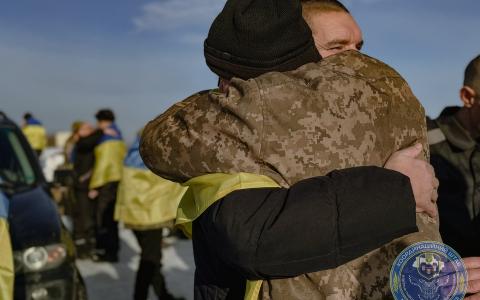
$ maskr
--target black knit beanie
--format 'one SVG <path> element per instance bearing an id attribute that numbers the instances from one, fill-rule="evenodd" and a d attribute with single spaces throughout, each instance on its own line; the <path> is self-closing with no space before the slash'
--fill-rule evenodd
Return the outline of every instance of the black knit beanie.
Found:
<path id="1" fill-rule="evenodd" d="M 229 79 L 236 77 L 244 79 L 254 78 L 270 71 L 286 71 L 293 70 L 307 63 L 320 61 L 321 57 L 315 46 L 311 31 L 302 16 L 302 9 L 299 0 L 228 0 L 224 8 L 214 21 L 204 44 L 204 52 L 207 64 L 212 71 L 222 78 Z"/>

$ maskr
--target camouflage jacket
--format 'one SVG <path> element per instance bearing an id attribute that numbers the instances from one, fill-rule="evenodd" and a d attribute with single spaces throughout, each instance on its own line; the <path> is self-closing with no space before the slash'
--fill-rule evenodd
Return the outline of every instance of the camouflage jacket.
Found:
<path id="1" fill-rule="evenodd" d="M 246 172 L 266 175 L 278 182 L 281 186 L 287 187 L 303 179 L 326 174 L 335 169 L 368 165 L 383 166 L 392 153 L 419 141 L 427 148 L 424 110 L 402 77 L 390 67 L 375 59 L 354 51 L 348 51 L 285 73 L 269 73 L 247 81 L 233 79 L 227 95 L 214 91 L 194 95 L 175 105 L 159 117 L 148 124 L 144 132 L 141 153 L 148 167 L 165 178 L 181 181 L 209 173 L 229 173 Z M 436 221 L 422 214 L 417 214 L 419 232 L 403 237 L 335 269 L 302 275 L 294 278 L 264 281 L 261 297 L 265 299 L 381 299 L 390 297 L 389 286 L 389 271 L 394 259 L 407 245 L 424 240 L 440 240 Z"/>

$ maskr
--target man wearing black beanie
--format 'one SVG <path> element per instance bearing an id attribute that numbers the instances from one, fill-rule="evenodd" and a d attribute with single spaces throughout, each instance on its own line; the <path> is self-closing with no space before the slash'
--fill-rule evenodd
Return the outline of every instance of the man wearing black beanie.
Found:
<path id="1" fill-rule="evenodd" d="M 318 62 L 321 58 L 313 42 L 312 34 L 302 17 L 302 12 L 299 1 L 280 1 L 274 0 L 254 1 L 234 0 L 227 2 L 221 14 L 214 20 L 204 45 L 204 51 L 207 64 L 213 72 L 226 79 L 234 77 L 245 79 L 254 78 L 271 71 L 286 71 L 293 70 L 307 63 Z"/>
<path id="2" fill-rule="evenodd" d="M 148 124 L 142 136 L 141 153 L 143 160 L 152 171 L 165 178 L 185 183 L 189 188 L 179 208 L 177 222 L 193 239 L 196 266 L 195 299 L 240 299 L 244 298 L 305 299 L 332 297 L 380 299 L 388 295 L 388 265 L 405 245 L 423 239 L 438 240 L 434 222 L 425 215 L 415 215 L 415 200 L 419 211 L 428 210 L 433 217 L 436 213 L 434 189 L 436 183 L 427 163 L 414 158 L 423 150 L 421 145 L 395 152 L 416 142 L 426 143 L 422 123 L 424 119 L 423 109 L 400 76 L 383 63 L 355 52 L 348 52 L 319 62 L 310 31 L 302 18 L 299 1 L 231 0 L 213 23 L 205 45 L 205 56 L 210 69 L 231 84 L 224 92 L 212 91 L 196 94 L 177 104 Z M 371 264 L 372 274 L 361 274 L 360 263 Z M 245 283 L 246 279 L 267 281 Z M 422 233 L 406 235 L 417 231 L 417 223 Z M 402 237 L 401 244 L 390 241 Z M 360 257 L 371 251 L 368 257 Z"/>

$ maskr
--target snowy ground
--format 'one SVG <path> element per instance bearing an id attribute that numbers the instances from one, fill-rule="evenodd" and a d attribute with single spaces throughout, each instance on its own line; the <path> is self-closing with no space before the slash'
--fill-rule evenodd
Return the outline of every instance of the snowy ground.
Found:
<path id="1" fill-rule="evenodd" d="M 103 263 L 95 263 L 88 260 L 79 260 L 77 264 L 85 280 L 88 291 L 89 300 L 129 300 L 133 298 L 133 286 L 137 267 L 139 259 L 139 248 L 133 235 L 130 230 L 122 229 L 120 235 L 122 242 L 120 256 L 120 262 L 115 264 Z M 168 289 L 176 296 L 182 296 L 189 300 L 193 298 L 193 283 L 194 265 L 191 241 L 166 239 L 165 242 L 170 245 L 163 249 L 163 272 L 166 277 Z M 150 299 L 155 299 L 152 289 L 150 295 Z"/>

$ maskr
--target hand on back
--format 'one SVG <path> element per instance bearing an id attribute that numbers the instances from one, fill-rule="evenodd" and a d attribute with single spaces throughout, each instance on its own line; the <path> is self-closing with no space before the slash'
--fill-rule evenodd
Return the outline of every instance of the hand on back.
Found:
<path id="1" fill-rule="evenodd" d="M 417 212 L 424 212 L 432 217 L 436 217 L 438 213 L 436 203 L 438 196 L 437 190 L 439 182 L 435 175 L 433 167 L 428 163 L 423 160 L 418 158 L 421 154 L 423 149 L 421 144 L 417 144 L 408 148 L 394 152 L 385 165 L 385 168 L 399 172 L 409 177 L 416 203 L 416 208 Z"/>

